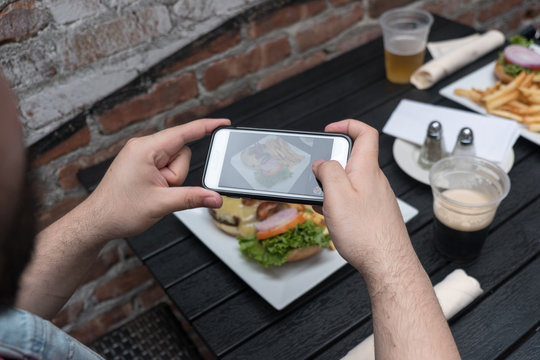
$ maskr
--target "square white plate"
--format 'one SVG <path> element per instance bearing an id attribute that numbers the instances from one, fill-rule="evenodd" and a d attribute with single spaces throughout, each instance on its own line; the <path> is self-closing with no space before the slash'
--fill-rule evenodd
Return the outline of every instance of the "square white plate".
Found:
<path id="1" fill-rule="evenodd" d="M 346 262 L 336 251 L 324 250 L 312 257 L 301 261 L 285 264 L 280 267 L 271 267 L 267 269 L 241 255 L 236 238 L 228 235 L 217 228 L 212 222 L 207 209 L 203 208 L 175 212 L 175 214 L 205 245 L 254 290 L 277 310 L 281 310 L 343 266 Z M 417 215 L 418 210 L 406 203 L 397 199 L 405 222 Z"/>
<path id="2" fill-rule="evenodd" d="M 474 111 L 492 117 L 501 118 L 491 114 L 487 114 L 486 109 L 467 98 L 455 95 L 453 90 L 458 88 L 467 89 L 475 88 L 482 89 L 495 85 L 496 81 L 494 73 L 494 61 L 452 83 L 440 90 L 441 95 L 458 103 Z M 521 125 L 520 132 L 521 136 L 538 145 L 540 145 L 540 133 L 528 131 L 524 125 Z"/>

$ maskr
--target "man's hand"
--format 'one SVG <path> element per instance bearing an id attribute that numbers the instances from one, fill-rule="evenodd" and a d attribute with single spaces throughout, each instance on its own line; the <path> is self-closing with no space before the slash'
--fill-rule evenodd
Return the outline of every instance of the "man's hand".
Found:
<path id="1" fill-rule="evenodd" d="M 409 244 L 408 235 L 394 194 L 378 163 L 378 131 L 356 120 L 346 120 L 330 124 L 324 130 L 331 132 L 347 133 L 355 142 L 349 160 L 344 170 L 336 161 L 316 161 L 313 165 L 314 174 L 321 182 L 325 191 L 323 211 L 331 236 L 339 253 L 350 263 L 361 271 L 366 277 L 379 272 L 379 266 L 386 266 L 386 261 L 393 261 L 390 251 L 402 252 L 402 244 Z"/>
<path id="2" fill-rule="evenodd" d="M 327 125 L 326 131 L 348 133 L 355 141 L 351 155 L 345 169 L 335 161 L 316 161 L 313 165 L 313 172 L 323 185 L 324 191 L 323 213 L 332 239 L 339 253 L 363 274 L 370 296 L 372 308 L 376 358 L 389 359 L 459 359 L 459 354 L 429 279 L 416 255 L 411 243 L 393 192 L 378 164 L 378 131 L 353 119 Z"/>
<path id="3" fill-rule="evenodd" d="M 109 238 L 125 237 L 141 232 L 167 214 L 175 211 L 199 207 L 220 207 L 222 202 L 220 195 L 212 191 L 197 187 L 181 187 L 188 173 L 191 151 L 186 144 L 208 135 L 218 126 L 231 125 L 228 119 L 202 119 L 162 131 L 149 136 L 131 139 L 121 151 L 113 162 L 99 185 L 87 200 L 88 209 L 94 212 L 104 233 Z"/>
<path id="4" fill-rule="evenodd" d="M 209 134 L 218 126 L 229 125 L 230 121 L 226 119 L 206 119 L 195 121 L 148 136 L 130 140 L 114 160 L 98 187 L 86 200 L 66 215 L 45 229 L 38 235 L 31 262 L 23 274 L 16 302 L 17 306 L 49 319 L 53 317 L 69 298 L 85 276 L 103 246 L 108 240 L 133 235 L 146 229 L 165 215 L 171 212 L 200 206 L 215 207 L 221 206 L 221 197 L 217 193 L 197 187 L 180 187 L 187 175 L 191 154 L 186 144 Z"/>

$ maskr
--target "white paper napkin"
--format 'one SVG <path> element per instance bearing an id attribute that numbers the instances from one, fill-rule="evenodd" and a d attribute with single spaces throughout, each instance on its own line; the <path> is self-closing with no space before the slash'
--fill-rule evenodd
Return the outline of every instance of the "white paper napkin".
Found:
<path id="1" fill-rule="evenodd" d="M 435 293 L 440 304 L 446 319 L 449 319 L 462 309 L 469 304 L 483 292 L 478 281 L 473 277 L 466 274 L 464 270 L 460 269 L 456 269 L 451 273 L 442 281 L 438 284 L 434 286 Z M 374 346 L 374 337 L 371 335 L 351 350 L 347 354 L 342 360 L 368 360 L 375 359 Z"/>
<path id="2" fill-rule="evenodd" d="M 437 120 L 442 124 L 444 145 L 448 154 L 452 151 L 460 130 L 464 127 L 470 127 L 473 131 L 476 155 L 493 162 L 501 163 L 505 158 L 519 136 L 519 125 L 515 121 L 496 118 L 470 112 L 403 99 L 398 105 L 383 128 L 383 132 L 387 134 L 413 143 L 421 146 L 424 141 L 429 123 L 433 120 Z"/>
<path id="3" fill-rule="evenodd" d="M 455 50 L 449 52 L 428 62 L 415 71 L 411 76 L 410 80 L 413 85 L 422 90 L 430 87 L 438 81 L 466 65 L 474 61 L 487 53 L 504 44 L 505 38 L 503 34 L 497 30 L 491 30 L 474 39 L 458 46 Z"/>

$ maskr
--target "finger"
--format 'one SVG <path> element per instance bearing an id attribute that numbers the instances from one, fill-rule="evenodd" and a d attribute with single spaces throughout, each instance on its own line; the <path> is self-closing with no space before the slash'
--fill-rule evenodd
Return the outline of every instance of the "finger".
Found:
<path id="1" fill-rule="evenodd" d="M 328 199 L 341 198 L 345 194 L 351 194 L 353 190 L 350 182 L 342 166 L 336 161 L 324 161 L 318 160 L 313 163 L 312 168 L 314 174 L 321 183 L 324 191 L 324 202 L 326 203 Z"/>
<path id="2" fill-rule="evenodd" d="M 185 144 L 200 139 L 205 136 L 211 134 L 217 127 L 230 125 L 230 120 L 226 119 L 201 119 L 192 121 L 186 124 L 181 125 L 166 129 L 152 135 L 151 136 L 154 148 L 159 151 L 163 151 L 171 157 L 175 155 Z"/>
<path id="3" fill-rule="evenodd" d="M 158 170 L 167 181 L 169 185 L 180 185 L 184 182 L 189 170 L 189 166 L 191 158 L 191 152 L 190 147 L 184 146 L 180 151 L 177 157 L 172 160 L 168 165 Z"/>
<path id="4" fill-rule="evenodd" d="M 167 188 L 161 189 L 162 207 L 165 212 L 170 213 L 172 212 L 201 207 L 218 208 L 222 206 L 222 197 L 216 192 L 198 187 L 171 187 Z"/>
<path id="5" fill-rule="evenodd" d="M 334 132 L 346 133 L 353 139 L 354 143 L 346 169 L 348 173 L 354 173 L 365 170 L 378 168 L 378 157 L 379 135 L 377 130 L 366 124 L 356 120 L 350 119 L 330 124 L 326 126 L 325 131 Z"/>

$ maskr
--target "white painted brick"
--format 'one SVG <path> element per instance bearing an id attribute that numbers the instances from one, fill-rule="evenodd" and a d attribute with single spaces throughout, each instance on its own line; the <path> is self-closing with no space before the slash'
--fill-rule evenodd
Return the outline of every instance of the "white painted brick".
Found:
<path id="1" fill-rule="evenodd" d="M 128 69 L 115 68 L 107 69 L 102 72 L 85 75 L 79 75 L 62 83 L 56 84 L 20 100 L 20 108 L 26 127 L 30 132 L 26 134 L 26 144 L 31 144 L 57 127 L 61 123 L 85 108 L 116 90 L 120 86 L 135 78 L 137 74 L 136 70 Z"/>
<path id="2" fill-rule="evenodd" d="M 60 24 L 64 24 L 79 20 L 89 16 L 92 16 L 107 10 L 98 0 L 45 0 L 44 3 L 49 9 L 55 21 Z"/>

